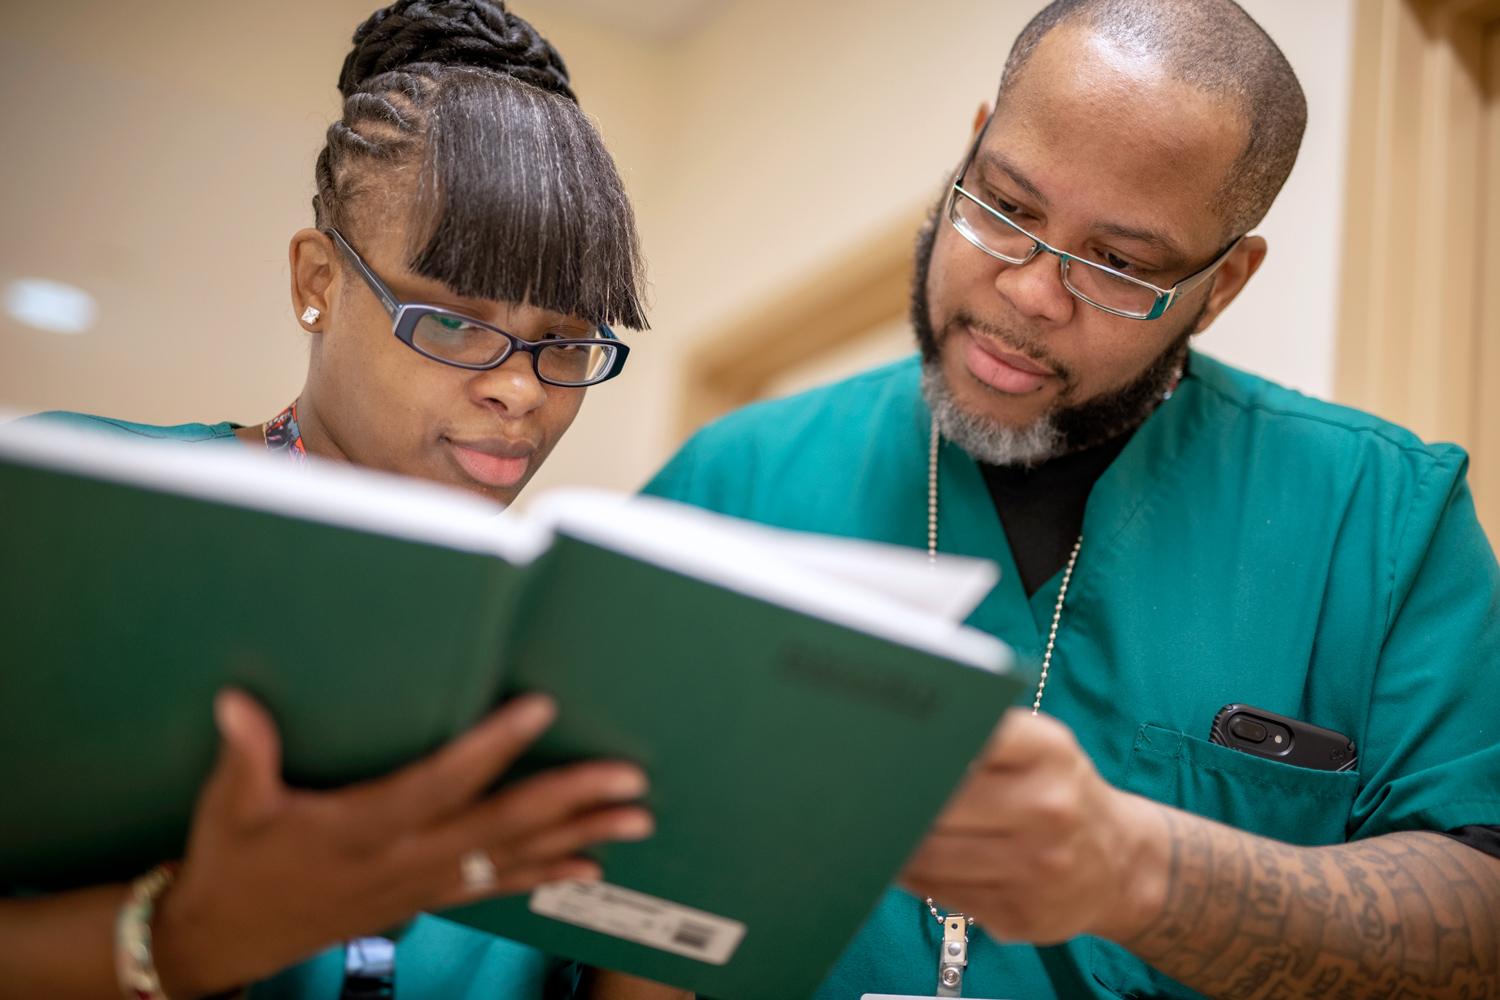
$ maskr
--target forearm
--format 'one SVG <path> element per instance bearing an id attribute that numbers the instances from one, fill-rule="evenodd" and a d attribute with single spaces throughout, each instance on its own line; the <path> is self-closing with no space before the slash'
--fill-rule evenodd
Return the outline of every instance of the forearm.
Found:
<path id="1" fill-rule="evenodd" d="M 580 992 L 590 1000 L 693 1000 L 695 994 L 648 980 L 604 969 L 588 968 L 585 974 L 584 989 Z"/>
<path id="2" fill-rule="evenodd" d="M 1500 861 L 1437 833 L 1400 833 L 1342 845 L 1312 848 L 1291 846 L 1174 810 L 1162 809 L 1171 836 L 1162 906 L 1146 929 L 1122 941 L 1133 953 L 1194 990 L 1228 1000 L 1393 996 L 1469 998 L 1500 995 Z"/>
<path id="3" fill-rule="evenodd" d="M 115 917 L 128 889 L 123 885 L 109 885 L 46 896 L 20 899 L 0 899 L 0 1000 L 32 1000 L 39 997 L 60 1000 L 118 1000 L 120 993 L 113 965 L 113 929 Z"/>

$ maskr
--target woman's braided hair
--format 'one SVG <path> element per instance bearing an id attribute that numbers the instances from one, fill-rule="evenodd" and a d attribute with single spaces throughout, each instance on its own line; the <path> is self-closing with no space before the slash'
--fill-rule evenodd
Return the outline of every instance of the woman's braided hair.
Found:
<path id="1" fill-rule="evenodd" d="M 419 165 L 407 250 L 408 265 L 417 273 L 443 282 L 459 295 L 530 304 L 600 322 L 644 329 L 644 270 L 633 215 L 615 166 L 596 130 L 579 110 L 562 57 L 532 26 L 494 0 L 401 0 L 376 12 L 357 29 L 338 82 L 345 104 L 316 163 L 315 225 L 355 233 L 361 196 L 398 168 Z"/>

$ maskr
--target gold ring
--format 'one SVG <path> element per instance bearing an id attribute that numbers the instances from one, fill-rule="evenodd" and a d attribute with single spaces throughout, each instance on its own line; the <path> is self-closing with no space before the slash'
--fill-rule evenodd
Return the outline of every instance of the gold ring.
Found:
<path id="1" fill-rule="evenodd" d="M 464 888 L 471 892 L 481 892 L 492 888 L 497 881 L 497 870 L 492 860 L 486 851 L 478 847 L 465 853 L 460 860 L 460 869 Z"/>

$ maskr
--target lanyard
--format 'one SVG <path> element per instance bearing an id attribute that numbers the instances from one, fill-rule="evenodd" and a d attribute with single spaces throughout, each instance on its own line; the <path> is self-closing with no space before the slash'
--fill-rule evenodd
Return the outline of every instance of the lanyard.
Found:
<path id="1" fill-rule="evenodd" d="M 282 455 L 296 463 L 304 462 L 308 456 L 303 443 L 297 418 L 297 403 L 295 399 L 284 411 L 263 426 L 264 439 L 269 453 Z"/>

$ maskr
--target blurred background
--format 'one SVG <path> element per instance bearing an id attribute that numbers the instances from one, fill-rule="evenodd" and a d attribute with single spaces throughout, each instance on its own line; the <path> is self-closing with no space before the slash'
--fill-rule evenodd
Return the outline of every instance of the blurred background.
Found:
<path id="1" fill-rule="evenodd" d="M 636 207 L 653 275 L 652 331 L 628 336 L 634 350 L 625 376 L 598 388 L 536 483 L 639 487 L 696 424 L 733 405 L 838 378 L 913 349 L 904 317 L 912 233 L 967 145 L 976 106 L 992 97 L 1008 47 L 1041 0 L 517 0 L 511 5 L 562 50 L 581 100 L 615 154 Z M 325 129 L 340 107 L 334 83 L 352 31 L 377 0 L 131 0 L 55 0 L 45 5 L 0 4 L 0 178 L 0 289 L 0 408 L 20 412 L 61 407 L 156 423 L 266 420 L 295 398 L 308 348 L 289 306 L 286 248 L 291 233 L 311 222 L 312 167 Z M 1485 451 L 1494 311 L 1487 301 L 1496 163 L 1491 156 L 1492 2 L 1478 0 L 1241 0 L 1284 49 L 1307 91 L 1311 120 L 1297 168 L 1261 230 L 1272 246 L 1264 271 L 1198 345 L 1207 352 L 1311 394 L 1369 407 L 1435 436 Z"/>

